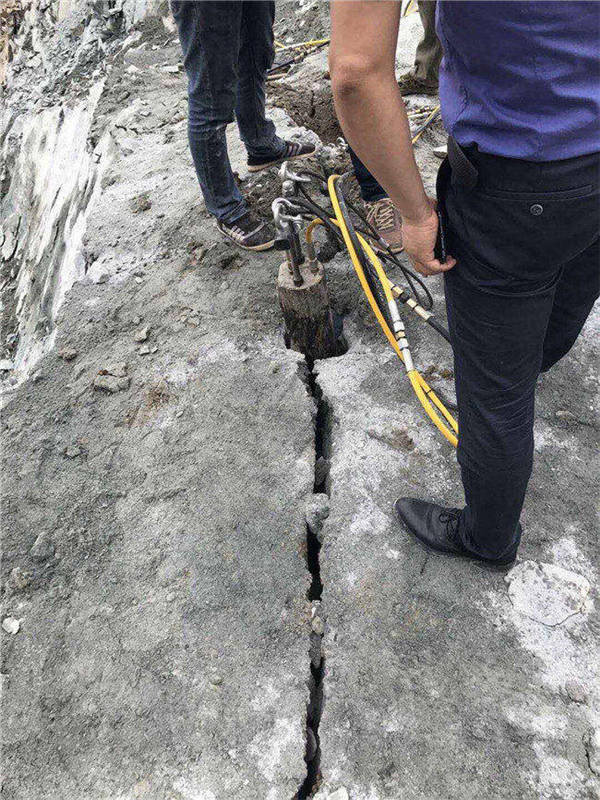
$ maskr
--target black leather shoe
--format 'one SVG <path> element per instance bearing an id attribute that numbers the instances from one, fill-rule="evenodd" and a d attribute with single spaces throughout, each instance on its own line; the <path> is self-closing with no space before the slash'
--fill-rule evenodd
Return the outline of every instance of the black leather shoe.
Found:
<path id="1" fill-rule="evenodd" d="M 414 535 L 427 546 L 439 552 L 474 559 L 494 566 L 503 567 L 509 566 L 515 561 L 516 551 L 509 556 L 501 559 L 487 559 L 465 548 L 458 536 L 458 522 L 461 513 L 459 509 L 443 507 L 433 503 L 411 498 L 400 498 L 395 502 L 394 507 L 397 515 L 410 531 Z"/>

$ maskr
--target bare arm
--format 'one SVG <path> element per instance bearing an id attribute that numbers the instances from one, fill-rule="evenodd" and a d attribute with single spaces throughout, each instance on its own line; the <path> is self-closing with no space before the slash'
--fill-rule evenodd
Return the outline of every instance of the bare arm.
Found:
<path id="1" fill-rule="evenodd" d="M 429 275 L 449 269 L 456 263 L 450 257 L 444 265 L 435 259 L 433 251 L 437 234 L 437 219 L 433 203 L 427 198 L 414 157 L 409 126 L 404 104 L 395 77 L 395 55 L 402 3 L 395 0 L 332 0 L 332 35 L 330 53 L 330 70 L 336 109 L 344 134 L 360 158 L 383 186 L 402 215 L 405 248 L 419 272 Z"/>

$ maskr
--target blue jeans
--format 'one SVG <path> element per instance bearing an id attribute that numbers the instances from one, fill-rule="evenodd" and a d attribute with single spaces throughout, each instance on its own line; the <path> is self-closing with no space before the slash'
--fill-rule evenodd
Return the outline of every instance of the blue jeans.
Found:
<path id="1" fill-rule="evenodd" d="M 459 521 L 459 534 L 467 548 L 487 558 L 501 558 L 516 551 L 521 536 L 520 515 L 533 462 L 534 394 L 539 373 L 549 369 L 571 349 L 600 292 L 600 244 L 598 223 L 600 203 L 600 153 L 556 162 L 529 162 L 483 154 L 471 147 L 463 151 L 478 173 L 476 185 L 469 189 L 461 177 L 459 162 L 443 161 L 438 178 L 438 198 L 445 210 L 449 251 L 457 260 L 457 265 L 444 275 L 449 326 L 453 344 L 459 420 L 458 459 L 462 473 L 466 504 Z"/>
<path id="2" fill-rule="evenodd" d="M 359 185 L 362 199 L 366 202 L 374 202 L 387 197 L 387 193 L 349 146 L 349 154 L 352 162 L 355 175 Z"/>
<path id="3" fill-rule="evenodd" d="M 172 0 L 171 6 L 178 29 L 188 80 L 189 120 L 188 130 L 191 153 L 207 210 L 221 221 L 230 223 L 241 217 L 248 210 L 245 201 L 235 181 L 227 152 L 226 125 L 236 119 L 241 137 L 249 155 L 258 158 L 279 158 L 285 151 L 285 142 L 276 135 L 275 126 L 265 115 L 265 78 L 274 58 L 273 31 L 275 3 L 258 0 Z"/>

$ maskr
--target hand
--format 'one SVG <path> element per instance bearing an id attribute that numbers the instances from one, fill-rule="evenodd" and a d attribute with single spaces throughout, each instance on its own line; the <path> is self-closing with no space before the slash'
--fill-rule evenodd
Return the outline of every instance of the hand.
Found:
<path id="1" fill-rule="evenodd" d="M 435 258 L 434 251 L 438 230 L 438 221 L 435 200 L 427 198 L 429 206 L 422 217 L 417 220 L 407 218 L 403 218 L 402 228 L 404 249 L 409 256 L 416 271 L 425 276 L 429 276 L 448 271 L 456 265 L 456 261 L 452 256 L 447 256 L 447 260 L 443 263 Z"/>

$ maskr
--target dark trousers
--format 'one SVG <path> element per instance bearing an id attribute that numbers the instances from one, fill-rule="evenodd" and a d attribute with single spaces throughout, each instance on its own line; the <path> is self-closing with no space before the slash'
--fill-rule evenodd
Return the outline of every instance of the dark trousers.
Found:
<path id="1" fill-rule="evenodd" d="M 374 202 L 388 196 L 387 193 L 349 146 L 349 153 L 357 181 L 359 185 L 362 199 L 366 202 Z"/>
<path id="2" fill-rule="evenodd" d="M 459 533 L 466 547 L 489 558 L 499 558 L 517 549 L 521 533 L 519 519 L 532 467 L 533 449 L 534 395 L 537 378 L 570 350 L 600 293 L 600 153 L 558 162 L 535 163 L 480 154 L 474 147 L 462 151 L 479 174 L 475 186 L 469 189 L 455 156 L 452 167 L 446 159 L 438 177 L 438 194 L 445 208 L 449 251 L 459 262 L 445 277 L 446 304 L 453 346 L 459 418 L 459 459 L 467 504 L 460 518 Z"/>
<path id="3" fill-rule="evenodd" d="M 233 222 L 246 212 L 247 207 L 234 178 L 227 151 L 226 125 L 236 119 L 242 140 L 250 156 L 278 158 L 285 150 L 285 142 L 277 136 L 274 125 L 265 115 L 265 76 L 274 59 L 273 28 L 275 3 L 259 0 L 172 0 L 171 6 L 178 29 L 188 78 L 189 122 L 188 129 L 191 152 L 207 210 L 222 221 Z"/>

